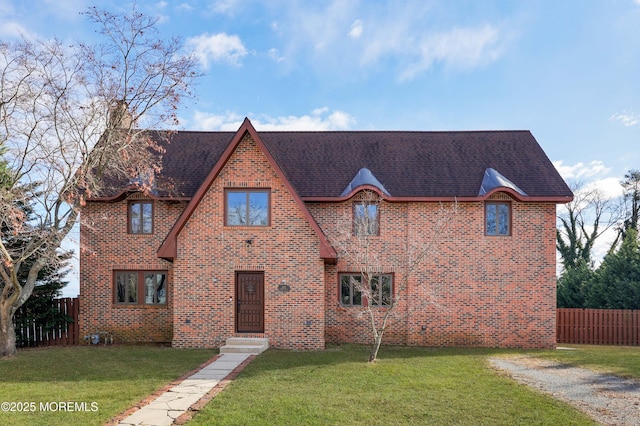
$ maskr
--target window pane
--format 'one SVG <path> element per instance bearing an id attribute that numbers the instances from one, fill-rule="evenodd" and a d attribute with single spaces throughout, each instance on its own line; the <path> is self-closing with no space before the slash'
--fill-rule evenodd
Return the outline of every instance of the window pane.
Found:
<path id="1" fill-rule="evenodd" d="M 142 233 L 152 233 L 152 220 L 153 216 L 152 207 L 153 207 L 151 203 L 144 203 L 140 206 L 142 206 L 142 218 L 143 222 L 142 227 Z"/>
<path id="2" fill-rule="evenodd" d="M 166 275 L 164 274 L 157 274 L 156 277 L 156 282 L 157 288 L 156 286 L 157 303 L 161 304 L 165 304 L 166 302 Z"/>
<path id="3" fill-rule="evenodd" d="M 137 274 L 127 274 L 127 286 L 128 298 L 127 302 L 130 303 L 137 303 Z"/>
<path id="4" fill-rule="evenodd" d="M 165 274 L 151 273 L 145 273 L 145 304 L 162 304 L 166 303 L 166 285 L 165 287 L 166 276 Z"/>
<path id="5" fill-rule="evenodd" d="M 145 288 L 145 303 L 150 304 L 154 303 L 155 295 L 156 291 L 155 286 L 155 274 L 145 274 L 144 282 Z"/>
<path id="6" fill-rule="evenodd" d="M 359 286 L 362 282 L 362 277 L 358 275 L 352 275 L 351 274 L 350 279 L 353 295 L 353 303 L 352 303 L 354 306 L 358 306 L 362 305 L 362 294 L 360 290 L 358 288 Z"/>
<path id="7" fill-rule="evenodd" d="M 389 275 L 374 276 L 371 281 L 372 299 L 372 306 L 389 306 L 391 302 L 391 276 Z"/>
<path id="8" fill-rule="evenodd" d="M 376 306 L 380 305 L 381 299 L 381 290 L 379 280 L 379 276 L 374 276 L 371 280 L 371 295 L 372 299 L 371 301 L 371 305 Z"/>
<path id="9" fill-rule="evenodd" d="M 509 235 L 509 207 L 506 203 L 497 205 L 498 211 L 498 225 L 499 223 L 498 233 L 501 235 Z"/>
<path id="10" fill-rule="evenodd" d="M 126 274 L 120 274 L 120 273 L 116 275 L 116 302 L 119 303 L 125 303 L 126 301 Z"/>
<path id="11" fill-rule="evenodd" d="M 351 305 L 351 294 L 349 276 L 342 276 L 341 279 L 341 289 L 340 298 L 342 304 L 345 305 Z"/>
<path id="12" fill-rule="evenodd" d="M 137 303 L 137 274 L 131 273 L 126 273 L 116 273 L 116 303 Z"/>
<path id="13" fill-rule="evenodd" d="M 358 286 L 361 282 L 361 276 L 359 275 L 345 274 L 340 276 L 340 301 L 342 305 L 349 306 L 358 306 L 362 304 L 362 295 L 360 290 L 358 290 Z"/>
<path id="14" fill-rule="evenodd" d="M 246 216 L 247 207 L 246 204 L 247 200 L 247 196 L 246 192 L 227 192 L 227 225 L 247 225 Z"/>
<path id="15" fill-rule="evenodd" d="M 489 235 L 496 235 L 496 204 L 486 204 L 486 233 Z"/>
<path id="16" fill-rule="evenodd" d="M 378 235 L 378 207 L 376 204 L 356 203 L 354 205 L 354 235 Z"/>
<path id="17" fill-rule="evenodd" d="M 392 292 L 391 277 L 390 275 L 383 275 L 382 277 L 381 275 L 382 287 L 382 305 L 385 306 L 389 306 L 391 303 L 391 296 Z"/>
<path id="18" fill-rule="evenodd" d="M 249 212 L 249 224 L 256 226 L 264 226 L 268 225 L 268 192 L 253 192 L 249 194 L 249 203 L 250 207 Z"/>
<path id="19" fill-rule="evenodd" d="M 138 203 L 131 203 L 130 206 L 130 218 L 131 222 L 130 227 L 130 233 L 141 233 L 141 205 Z"/>

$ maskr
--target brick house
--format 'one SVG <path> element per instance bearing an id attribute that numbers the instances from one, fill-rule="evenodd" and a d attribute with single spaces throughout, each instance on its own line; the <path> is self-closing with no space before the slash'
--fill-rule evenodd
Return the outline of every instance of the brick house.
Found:
<path id="1" fill-rule="evenodd" d="M 90 199 L 83 209 L 81 230 L 80 325 L 82 335 L 108 330 L 120 342 L 169 342 L 176 347 L 219 347 L 231 336 L 268 337 L 270 346 L 306 350 L 323 349 L 326 343 L 370 343 L 370 329 L 359 315 L 363 300 L 349 283 L 358 269 L 338 253 L 334 243 L 340 224 L 357 221 L 362 212 L 360 197 L 364 190 L 376 192 L 382 200 L 373 212 L 379 224 L 369 238 L 383 260 L 379 286 L 384 297 L 393 297 L 396 261 L 407 255 L 407 240 L 424 238 L 439 207 L 456 202 L 459 210 L 450 220 L 454 232 L 440 242 L 439 255 L 423 263 L 410 278 L 406 297 L 383 341 L 388 344 L 546 348 L 555 346 L 555 228 L 556 204 L 569 202 L 573 195 L 529 131 L 417 132 L 396 131 L 257 132 L 247 118 L 237 132 L 176 132 L 163 155 L 163 169 L 155 182 L 171 182 L 173 191 L 144 193 L 126 185 L 107 195 Z"/>

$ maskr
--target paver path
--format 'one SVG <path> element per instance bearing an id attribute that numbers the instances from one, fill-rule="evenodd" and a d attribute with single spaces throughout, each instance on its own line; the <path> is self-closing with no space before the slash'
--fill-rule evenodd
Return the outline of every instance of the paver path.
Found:
<path id="1" fill-rule="evenodd" d="M 155 426 L 168 426 L 173 424 L 176 419 L 188 411 L 191 406 L 195 404 L 248 359 L 252 355 L 246 354 L 223 354 L 211 363 L 160 395 L 149 403 L 122 420 L 117 424 L 124 426 L 140 425 Z"/>
<path id="2" fill-rule="evenodd" d="M 575 406 L 601 424 L 610 425 L 640 425 L 640 381 L 597 372 L 583 368 L 574 367 L 536 358 L 529 356 L 515 356 L 517 357 L 491 358 L 490 362 L 493 367 L 508 372 L 511 377 L 520 382 L 538 389 Z"/>

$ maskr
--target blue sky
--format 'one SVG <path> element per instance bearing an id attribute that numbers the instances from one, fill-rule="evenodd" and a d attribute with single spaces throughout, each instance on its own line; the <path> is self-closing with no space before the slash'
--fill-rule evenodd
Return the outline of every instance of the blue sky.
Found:
<path id="1" fill-rule="evenodd" d="M 617 183 L 628 169 L 640 169 L 640 0 L 529 0 L 521 1 L 427 0 L 385 1 L 185 0 L 181 1 L 137 1 L 140 12 L 159 16 L 162 35 L 182 37 L 186 46 L 195 50 L 205 75 L 196 87 L 198 99 L 181 112 L 183 128 L 198 130 L 236 130 L 247 115 L 258 130 L 286 129 L 422 130 L 529 129 L 566 179 L 593 183 L 614 196 L 620 190 Z M 64 40 L 91 40 L 95 29 L 79 13 L 95 3 L 77 0 L 0 0 L 0 39 L 9 40 L 22 33 L 34 38 L 55 36 Z M 106 0 L 98 6 L 114 11 L 130 11 L 130 3 Z"/>

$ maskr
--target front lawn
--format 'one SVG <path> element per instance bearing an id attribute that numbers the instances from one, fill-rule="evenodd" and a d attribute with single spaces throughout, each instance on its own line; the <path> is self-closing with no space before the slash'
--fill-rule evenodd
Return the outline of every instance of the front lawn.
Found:
<path id="1" fill-rule="evenodd" d="M 15 358 L 0 359 L 0 402 L 2 406 L 0 413 L 0 425 L 100 425 L 129 408 L 151 394 L 214 356 L 218 351 L 176 349 L 153 346 L 76 346 L 21 350 Z"/>
<path id="2" fill-rule="evenodd" d="M 350 345 L 330 348 L 322 352 L 295 352 L 270 350 L 260 355 L 220 394 L 213 399 L 188 425 L 229 424 L 233 425 L 314 424 L 386 425 L 395 424 L 483 424 L 489 425 L 538 424 L 584 425 L 593 423 L 585 415 L 565 404 L 516 383 L 488 367 L 487 357 L 508 352 L 485 349 L 407 348 L 384 347 L 377 362 L 373 365 L 367 364 L 368 348 Z"/>
<path id="3" fill-rule="evenodd" d="M 523 353 L 640 378 L 640 348 L 577 346 L 575 351 L 506 351 L 486 349 L 382 347 L 378 362 L 372 365 L 366 362 L 369 348 L 355 345 L 333 346 L 322 352 L 299 352 L 270 350 L 257 357 L 225 390 L 214 398 L 188 425 L 229 424 L 482 424 L 494 425 L 521 424 L 594 424 L 586 416 L 567 405 L 517 383 L 489 367 L 487 357 Z M 215 355 L 214 350 L 185 350 L 148 346 L 122 346 L 78 347 L 23 350 L 16 357 L 0 360 L 0 401 L 27 411 L 0 411 L 0 424 L 35 425 L 102 424 Z"/>

